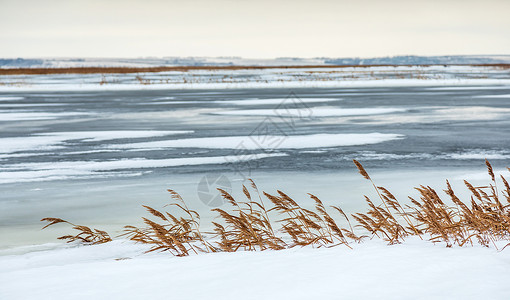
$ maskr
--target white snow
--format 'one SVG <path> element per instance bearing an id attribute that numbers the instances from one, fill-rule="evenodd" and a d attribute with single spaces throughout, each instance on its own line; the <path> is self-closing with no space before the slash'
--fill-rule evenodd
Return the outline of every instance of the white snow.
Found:
<path id="1" fill-rule="evenodd" d="M 97 91 L 120 90 L 162 90 L 173 89 L 177 90 L 200 89 L 237 89 L 260 88 L 319 88 L 380 87 L 433 86 L 463 86 L 486 85 L 510 85 L 510 79 L 384 79 L 376 80 L 367 79 L 363 80 L 345 80 L 317 81 L 313 80 L 305 81 L 260 81 L 233 83 L 226 82 L 212 83 L 207 82 L 187 83 L 168 83 L 143 85 L 135 84 L 109 84 L 102 85 L 90 83 L 68 83 L 41 85 L 36 84 L 30 85 L 0 85 L 0 92 L 39 91 Z"/>
<path id="2" fill-rule="evenodd" d="M 435 244 L 410 237 L 404 244 L 389 246 L 375 240 L 353 245 L 353 250 L 343 246 L 331 248 L 298 248 L 276 251 L 203 254 L 180 258 L 167 253 L 142 254 L 148 247 L 125 241 L 117 241 L 97 246 L 42 245 L 1 251 L 0 259 L 0 299 L 55 299 L 152 299 L 193 299 L 258 299 L 406 299 L 477 299 L 506 300 L 510 291 L 510 252 L 507 248 L 502 252 L 479 246 L 459 248 L 447 248 L 442 244 Z"/>
<path id="3" fill-rule="evenodd" d="M 20 151 L 39 150 L 51 150 L 63 148 L 63 142 L 72 140 L 95 141 L 101 141 L 132 138 L 153 137 L 180 134 L 193 133 L 193 131 L 154 131 L 150 130 L 140 131 L 132 130 L 134 131 L 86 131 L 66 132 L 44 133 L 37 134 L 25 137 L 0 138 L 0 153 L 10 153 Z"/>
<path id="4" fill-rule="evenodd" d="M 49 120 L 61 118 L 66 117 L 71 117 L 89 115 L 86 113 L 77 113 L 79 112 L 74 113 L 68 112 L 70 113 L 58 113 L 36 112 L 0 112 L 0 122 L 7 121 L 16 121 L 39 120 Z"/>
<path id="5" fill-rule="evenodd" d="M 158 101 L 161 100 L 168 100 L 175 99 L 175 97 L 171 96 L 167 96 L 163 97 L 159 97 L 152 100 Z"/>
<path id="6" fill-rule="evenodd" d="M 9 153 L 21 151 L 33 150 L 35 151 L 59 149 L 63 147 L 60 145 L 65 139 L 59 136 L 37 136 L 23 137 L 1 138 L 0 141 L 0 153 Z"/>
<path id="7" fill-rule="evenodd" d="M 425 159 L 429 160 L 440 159 L 444 159 L 445 157 L 441 155 L 433 155 L 426 153 L 416 153 L 404 154 L 382 153 L 377 153 L 369 151 L 362 151 L 357 153 L 350 155 L 345 156 L 344 159 L 349 160 L 353 159 L 366 161 L 369 160 L 386 160 L 384 161 L 392 160 L 415 159 Z"/>
<path id="8" fill-rule="evenodd" d="M 327 117 L 350 116 L 372 115 L 393 113 L 406 111 L 406 109 L 400 108 L 345 108 L 323 107 L 315 107 L 311 108 L 306 107 L 302 108 L 294 108 L 262 109 L 240 110 L 234 110 L 215 112 L 212 114 L 225 115 L 254 116 L 270 116 L 293 117 Z"/>
<path id="9" fill-rule="evenodd" d="M 509 84 L 504 85 L 500 85 L 492 86 L 491 85 L 487 86 L 480 84 L 481 85 L 473 86 L 454 86 L 440 87 L 436 87 L 426 88 L 429 90 L 450 90 L 454 91 L 461 90 L 485 90 L 502 89 L 506 89 L 510 88 Z"/>
<path id="10" fill-rule="evenodd" d="M 76 178 L 80 177 L 91 178 L 96 176 L 101 177 L 115 175 L 115 173 L 104 172 L 107 171 L 137 169 L 149 169 L 170 167 L 195 165 L 218 164 L 227 164 L 262 159 L 270 157 L 287 156 L 283 153 L 273 153 L 269 154 L 263 153 L 262 154 L 242 155 L 236 155 L 209 157 L 192 157 L 161 159 L 148 159 L 140 158 L 105 161 L 72 161 L 37 163 L 26 163 L 0 166 L 0 184 L 19 182 L 46 181 L 51 180 Z"/>
<path id="11" fill-rule="evenodd" d="M 439 153 L 435 154 L 423 153 L 396 154 L 392 153 L 378 153 L 371 151 L 360 151 L 353 154 L 344 156 L 343 159 L 350 160 L 354 159 L 361 160 L 398 160 L 409 159 L 432 160 L 474 160 L 483 161 L 484 159 L 495 160 L 510 159 L 510 152 L 504 151 L 475 149 L 467 151 L 450 153 Z M 303 151 L 301 153 L 315 153 L 310 151 Z M 319 153 L 321 152 L 314 152 Z"/>
<path id="12" fill-rule="evenodd" d="M 71 105 L 68 103 L 64 104 L 58 103 L 31 103 L 23 104 L 15 103 L 17 104 L 0 103 L 0 108 L 5 107 L 14 107 L 18 108 L 33 107 L 40 107 L 59 106 L 64 106 Z"/>
<path id="13" fill-rule="evenodd" d="M 343 99 L 337 98 L 280 98 L 273 98 L 271 99 L 256 99 L 234 100 L 230 100 L 214 101 L 214 103 L 226 104 L 245 105 L 276 105 L 280 104 L 285 103 L 291 100 L 300 103 L 315 103 L 330 102 L 339 101 Z"/>
<path id="14" fill-rule="evenodd" d="M 510 98 L 510 94 L 502 94 L 498 95 L 488 95 L 474 96 L 477 98 Z"/>
<path id="15" fill-rule="evenodd" d="M 510 158 L 510 156 L 508 152 L 496 151 L 489 151 L 479 150 L 477 151 L 470 151 L 459 153 L 455 153 L 445 154 L 445 156 L 451 158 L 451 159 L 466 160 L 482 160 L 486 159 L 491 160 L 502 159 L 506 159 Z"/>
<path id="16" fill-rule="evenodd" d="M 364 67 L 330 68 L 326 69 L 318 68 L 294 69 L 290 68 L 227 70 L 190 70 L 186 72 L 174 71 L 155 73 L 127 74 L 109 74 L 106 78 L 107 84 L 99 84 L 102 80 L 100 74 L 89 74 L 29 75 L 3 76 L 0 92 L 37 91 L 66 91 L 129 90 L 150 89 L 154 90 L 175 89 L 223 89 L 268 88 L 328 87 L 332 88 L 361 87 L 418 86 L 479 86 L 510 85 L 510 81 L 507 77 L 505 72 L 496 68 L 468 66 L 452 66 L 444 67 L 432 66 L 428 67 L 416 66 L 401 66 L 395 67 L 387 66 L 373 67 Z M 145 84 L 140 83 L 135 76 L 142 76 Z"/>
<path id="17" fill-rule="evenodd" d="M 114 145 L 109 146 L 113 149 L 150 149 L 173 148 L 199 148 L 222 149 L 246 149 L 250 150 L 261 149 L 293 149 L 334 147 L 360 145 L 380 143 L 397 139 L 402 138 L 404 135 L 396 134 L 371 133 L 355 134 L 324 134 L 302 135 L 266 135 L 267 133 L 262 132 L 260 133 L 255 133 L 251 136 L 237 136 L 217 137 L 195 138 L 180 139 L 126 144 Z"/>
<path id="18" fill-rule="evenodd" d="M 458 120 L 473 121 L 504 119 L 508 118 L 510 114 L 510 108 L 482 106 L 466 106 L 444 107 L 432 107 L 415 107 L 413 113 L 403 114 L 384 114 L 371 116 L 370 119 L 366 118 L 361 119 L 365 123 L 373 124 L 418 123 L 435 123 L 445 121 L 456 121 Z M 354 115 L 351 119 L 357 119 Z"/>
<path id="19" fill-rule="evenodd" d="M 0 101 L 6 101 L 19 100 L 23 100 L 24 98 L 25 97 L 15 96 L 0 96 Z"/>
<path id="20" fill-rule="evenodd" d="M 256 99 L 234 100 L 216 100 L 212 101 L 204 100 L 174 101 L 164 101 L 140 103 L 138 104 L 148 105 L 177 104 L 205 104 L 209 103 L 220 104 L 246 105 L 276 105 L 284 103 L 291 101 L 287 98 L 274 98 L 270 99 Z M 293 101 L 297 101 L 299 103 L 322 103 L 329 102 L 340 101 L 343 99 L 337 98 L 294 98 Z"/>
<path id="21" fill-rule="evenodd" d="M 71 140 L 78 139 L 86 141 L 102 141 L 118 139 L 136 138 L 155 137 L 182 134 L 187 134 L 195 132 L 193 131 L 163 131 L 147 130 L 143 130 L 133 131 L 130 130 L 126 131 L 83 131 L 67 132 L 45 133 L 37 134 L 43 136 L 58 136 L 66 140 Z"/>
<path id="22" fill-rule="evenodd" d="M 191 100 L 189 101 L 162 101 L 154 102 L 142 103 L 138 103 L 138 105 L 158 105 L 177 104 L 200 104 L 209 103 L 213 103 L 216 101 L 197 101 Z"/>

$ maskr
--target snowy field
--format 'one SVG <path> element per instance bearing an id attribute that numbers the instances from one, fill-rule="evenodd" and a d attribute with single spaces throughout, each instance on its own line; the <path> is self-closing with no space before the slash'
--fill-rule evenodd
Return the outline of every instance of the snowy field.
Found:
<path id="1" fill-rule="evenodd" d="M 510 251 L 499 252 L 478 246 L 461 248 L 446 248 L 442 245 L 434 245 L 417 240 L 410 240 L 404 244 L 388 246 L 377 241 L 371 241 L 355 246 L 353 250 L 343 247 L 315 249 L 307 248 L 276 251 L 223 253 L 209 254 L 178 258 L 164 253 L 140 255 L 146 248 L 126 242 L 117 242 L 95 246 L 75 247 L 56 245 L 44 245 L 23 249 L 29 253 L 22 255 L 10 255 L 5 250 L 0 257 L 0 299 L 160 299 L 284 299 L 309 299 L 313 297 L 326 299 L 508 299 L 510 271 Z"/>
<path id="2" fill-rule="evenodd" d="M 46 75 L 3 75 L 0 79 L 0 91 L 82 91 L 105 90 L 121 90 L 200 89 L 238 89 L 261 88 L 327 88 L 413 86 L 486 85 L 509 85 L 508 69 L 496 67 L 470 66 L 440 66 L 389 66 L 322 68 L 287 68 L 224 70 L 202 70 L 174 71 L 154 73 L 119 74 L 68 74 Z"/>
<path id="3" fill-rule="evenodd" d="M 388 246 L 377 240 L 368 240 L 351 248 L 340 246 L 328 249 L 296 248 L 279 251 L 222 253 L 174 257 L 168 253 L 143 254 L 147 247 L 120 239 L 108 244 L 86 247 L 55 242 L 58 235 L 69 233 L 65 226 L 41 230 L 41 217 L 60 217 L 76 223 L 105 229 L 115 235 L 127 224 L 140 224 L 144 211 L 142 204 L 161 207 L 168 202 L 168 187 L 177 190 L 189 204 L 203 216 L 204 223 L 213 220 L 210 204 L 200 197 L 200 182 L 207 176 L 224 176 L 235 197 L 241 197 L 241 184 L 252 177 L 262 189 L 272 193 L 278 188 L 303 202 L 309 192 L 317 195 L 327 205 L 340 205 L 348 214 L 365 210 L 363 195 L 374 196 L 371 186 L 360 177 L 352 163 L 352 158 L 361 161 L 378 184 L 386 187 L 401 199 L 417 194 L 412 188 L 424 183 L 442 191 L 448 178 L 459 195 L 468 195 L 462 181 L 467 179 L 480 186 L 488 183 L 483 159 L 490 159 L 497 173 L 510 178 L 510 137 L 510 70 L 481 67 L 436 66 L 431 67 L 386 67 L 323 69 L 289 69 L 108 75 L 0 76 L 0 250 L 0 299 L 243 299 L 308 299 L 312 297 L 328 299 L 507 299 L 510 291 L 510 248 L 502 251 L 477 245 L 453 248 L 411 238 L 401 245 Z"/>

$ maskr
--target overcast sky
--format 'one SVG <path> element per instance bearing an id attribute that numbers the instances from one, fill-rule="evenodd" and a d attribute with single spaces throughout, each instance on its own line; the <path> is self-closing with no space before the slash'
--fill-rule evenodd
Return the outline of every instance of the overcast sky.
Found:
<path id="1" fill-rule="evenodd" d="M 0 0 L 0 57 L 123 57 L 172 56 L 240 56 L 248 58 L 267 58 L 287 56 L 298 57 L 364 57 L 406 55 L 506 54 L 510 54 L 510 0 L 435 0 L 423 1 L 401 0 L 365 0 L 349 1 L 315 0 L 311 1 L 263 0 L 252 1 L 242 0 L 191 0 L 173 1 L 151 0 L 102 0 Z"/>

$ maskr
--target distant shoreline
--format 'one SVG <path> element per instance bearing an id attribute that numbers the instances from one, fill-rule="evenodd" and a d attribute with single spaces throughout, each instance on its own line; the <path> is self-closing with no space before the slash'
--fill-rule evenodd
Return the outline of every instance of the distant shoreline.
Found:
<path id="1" fill-rule="evenodd" d="M 296 65 L 291 66 L 287 65 L 281 66 L 197 66 L 173 66 L 151 67 L 79 67 L 57 68 L 0 68 L 0 75 L 37 75 L 60 74 L 114 74 L 137 73 L 153 73 L 173 71 L 184 72 L 198 70 L 206 70 L 210 71 L 223 70 L 273 69 L 303 69 L 320 68 L 324 69 L 341 68 L 356 68 L 379 67 L 411 67 L 415 66 L 420 67 L 445 66 L 442 64 L 427 64 L 413 65 L 381 64 L 379 65 Z M 493 67 L 497 68 L 510 69 L 510 64 L 449 64 L 446 66 L 461 66 L 484 67 Z"/>

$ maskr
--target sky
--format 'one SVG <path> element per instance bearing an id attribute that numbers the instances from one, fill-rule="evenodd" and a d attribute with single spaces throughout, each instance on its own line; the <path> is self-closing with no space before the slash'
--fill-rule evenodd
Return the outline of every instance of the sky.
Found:
<path id="1" fill-rule="evenodd" d="M 331 0 L 259 0 L 255 1 L 239 0 L 181 0 L 177 1 L 147 0 L 140 1 L 130 0 L 0 0 L 0 57 L 8 58 L 23 57 L 110 57 L 219 56 L 239 56 L 248 58 L 303 57 L 373 57 L 403 55 L 449 55 L 510 54 L 510 0 L 414 0 L 359 0 L 355 1 Z"/>

